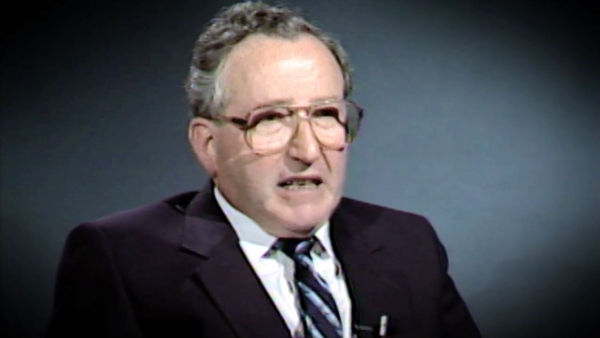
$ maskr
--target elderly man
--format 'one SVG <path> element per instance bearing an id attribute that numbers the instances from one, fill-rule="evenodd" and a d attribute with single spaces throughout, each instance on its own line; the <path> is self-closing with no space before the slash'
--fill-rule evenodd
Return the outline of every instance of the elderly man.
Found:
<path id="1" fill-rule="evenodd" d="M 48 336 L 117 337 L 371 337 L 479 337 L 479 332 L 447 272 L 447 255 L 429 223 L 422 217 L 342 197 L 349 146 L 358 133 L 362 115 L 362 108 L 348 99 L 352 88 L 347 57 L 340 44 L 288 9 L 257 3 L 241 3 L 222 11 L 197 41 L 187 87 L 192 116 L 189 126 L 189 139 L 195 154 L 212 178 L 203 191 L 178 195 L 142 208 L 120 213 L 78 226 L 68 237 L 57 281 L 55 306 Z"/>

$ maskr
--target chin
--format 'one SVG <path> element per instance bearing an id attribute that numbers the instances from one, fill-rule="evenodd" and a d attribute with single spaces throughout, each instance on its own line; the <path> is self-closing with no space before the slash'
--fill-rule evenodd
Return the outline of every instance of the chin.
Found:
<path id="1" fill-rule="evenodd" d="M 305 201 L 302 203 L 295 203 L 277 198 L 271 200 L 265 206 L 266 213 L 271 215 L 273 219 L 277 219 L 280 226 L 289 231 L 297 233 L 307 233 L 311 231 L 316 227 L 321 225 L 328 220 L 340 199 L 329 195 L 309 202 Z"/>
<path id="2" fill-rule="evenodd" d="M 316 208 L 312 207 L 299 207 L 295 208 L 281 217 L 287 228 L 295 232 L 310 232 L 316 227 L 321 225 L 328 220 L 331 214 L 330 210 L 324 210 L 323 206 L 317 206 Z"/>
<path id="3" fill-rule="evenodd" d="M 285 231 L 289 234 L 284 237 L 308 237 L 312 235 L 314 231 L 315 227 L 310 226 L 290 225 L 285 228 Z"/>

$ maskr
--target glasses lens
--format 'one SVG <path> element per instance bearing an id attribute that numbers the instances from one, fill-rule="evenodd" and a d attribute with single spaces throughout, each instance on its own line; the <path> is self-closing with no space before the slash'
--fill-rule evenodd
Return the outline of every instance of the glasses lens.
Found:
<path id="1" fill-rule="evenodd" d="M 322 106 L 315 108 L 311 117 L 311 123 L 316 136 L 321 144 L 327 148 L 338 149 L 344 146 L 346 141 L 346 133 L 344 124 L 347 120 L 347 110 L 344 103 Z"/>
<path id="2" fill-rule="evenodd" d="M 322 146 L 332 149 L 338 149 L 342 148 L 356 137 L 360 121 L 360 108 L 350 102 L 343 101 L 338 103 L 334 103 L 318 106 L 313 109 L 310 119 L 311 127 L 316 137 Z M 297 127 L 293 118 L 292 112 L 286 108 L 265 108 L 251 113 L 248 122 L 248 128 L 246 132 L 247 141 L 255 152 L 262 154 L 276 152 L 286 147 Z"/>
<path id="3" fill-rule="evenodd" d="M 362 109 L 352 102 L 346 102 L 347 120 L 345 123 L 347 143 L 351 143 L 357 136 L 362 118 Z"/>
<path id="4" fill-rule="evenodd" d="M 344 101 L 337 104 L 320 107 L 315 110 L 312 121 L 314 129 L 324 146 L 332 148 L 340 148 L 352 142 L 357 136 L 362 116 L 362 110 L 357 105 L 350 101 Z"/>
<path id="5" fill-rule="evenodd" d="M 286 108 L 266 108 L 252 112 L 249 118 L 247 134 L 248 140 L 254 151 L 258 153 L 267 153 L 285 147 L 293 131 L 290 126 L 291 114 Z"/>

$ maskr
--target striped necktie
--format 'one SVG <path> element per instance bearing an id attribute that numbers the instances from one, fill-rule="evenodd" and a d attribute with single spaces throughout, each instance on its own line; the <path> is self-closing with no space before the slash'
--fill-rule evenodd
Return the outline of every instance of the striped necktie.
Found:
<path id="1" fill-rule="evenodd" d="M 310 253 L 318 239 L 313 237 L 306 239 L 279 239 L 275 245 L 276 249 L 280 250 L 293 260 L 295 264 L 295 282 L 298 292 L 298 296 L 301 309 L 300 316 L 304 325 L 304 336 L 307 338 L 341 338 L 343 334 L 341 321 L 339 312 L 333 297 L 329 290 L 326 282 L 318 275 L 314 269 Z"/>

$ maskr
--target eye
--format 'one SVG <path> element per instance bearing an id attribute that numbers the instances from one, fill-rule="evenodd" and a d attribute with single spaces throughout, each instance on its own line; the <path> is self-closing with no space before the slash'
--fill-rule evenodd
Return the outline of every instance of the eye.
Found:
<path id="1" fill-rule="evenodd" d="M 268 112 L 263 113 L 256 118 L 261 119 L 259 120 L 264 121 L 277 120 L 282 118 L 286 116 L 285 115 L 280 113 L 281 112 L 270 111 Z"/>
<path id="2" fill-rule="evenodd" d="M 321 107 L 317 109 L 313 112 L 313 116 L 316 117 L 331 117 L 338 118 L 339 114 L 339 109 L 336 107 L 331 106 L 333 107 Z"/>
<path id="3" fill-rule="evenodd" d="M 290 115 L 286 109 L 268 108 L 270 109 L 260 110 L 252 113 L 250 117 L 248 127 L 252 128 L 260 124 L 276 122 L 280 121 L 284 119 Z"/>

